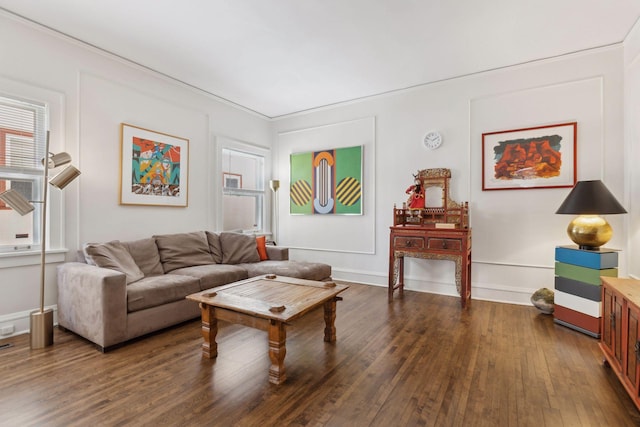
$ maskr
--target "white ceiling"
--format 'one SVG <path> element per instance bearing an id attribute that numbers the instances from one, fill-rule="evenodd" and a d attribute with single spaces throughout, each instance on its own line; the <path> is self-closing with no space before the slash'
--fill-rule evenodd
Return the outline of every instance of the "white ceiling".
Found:
<path id="1" fill-rule="evenodd" d="M 640 15 L 640 0 L 172 0 L 0 0 L 0 8 L 132 61 L 268 117 L 274 117 L 441 80 L 622 42 Z"/>

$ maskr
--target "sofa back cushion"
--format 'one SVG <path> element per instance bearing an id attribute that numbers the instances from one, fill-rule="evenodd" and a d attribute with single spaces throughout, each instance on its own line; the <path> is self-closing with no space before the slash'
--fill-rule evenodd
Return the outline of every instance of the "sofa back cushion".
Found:
<path id="1" fill-rule="evenodd" d="M 209 246 L 206 235 L 204 231 L 197 231 L 199 232 L 182 233 L 153 236 L 156 242 L 159 252 L 160 259 L 164 272 L 167 273 L 178 268 L 200 265 L 214 264 L 214 260 L 209 250 Z"/>
<path id="2" fill-rule="evenodd" d="M 111 241 L 111 242 L 96 244 L 87 244 L 84 249 L 88 263 L 95 265 L 99 267 L 111 269 L 122 272 L 126 275 L 126 283 L 129 284 L 137 281 L 143 278 L 144 274 L 135 262 L 125 246 L 120 241 Z"/>
<path id="3" fill-rule="evenodd" d="M 209 246 L 209 249 L 213 257 L 215 263 L 219 264 L 222 263 L 222 246 L 221 248 L 220 238 L 218 234 L 212 232 L 206 231 L 206 234 Z"/>
<path id="4" fill-rule="evenodd" d="M 259 262 L 260 258 L 257 249 L 255 236 L 236 233 L 223 232 L 219 235 L 222 251 L 222 264 L 234 264 Z"/>
<path id="5" fill-rule="evenodd" d="M 159 252 L 155 241 L 152 237 L 138 240 L 122 242 L 129 252 L 137 265 L 146 277 L 164 274 L 160 259 Z"/>

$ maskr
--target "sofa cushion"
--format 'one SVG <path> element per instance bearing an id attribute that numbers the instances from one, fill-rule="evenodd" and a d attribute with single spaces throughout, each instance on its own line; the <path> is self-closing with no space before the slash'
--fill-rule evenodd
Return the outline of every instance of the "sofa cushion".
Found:
<path id="1" fill-rule="evenodd" d="M 132 284 L 127 287 L 127 308 L 128 312 L 132 312 L 158 306 L 183 299 L 188 295 L 200 291 L 199 279 L 192 277 L 175 275 L 174 274 L 146 277 Z"/>
<path id="2" fill-rule="evenodd" d="M 133 241 L 122 242 L 138 266 L 145 276 L 159 275 L 164 274 L 157 246 L 153 238 L 147 238 Z"/>
<path id="3" fill-rule="evenodd" d="M 214 260 L 217 264 L 222 263 L 222 249 L 220 241 L 220 238 L 218 234 L 212 232 L 206 231 L 207 241 L 208 239 L 209 248 Z"/>
<path id="4" fill-rule="evenodd" d="M 210 264 L 208 265 L 187 267 L 174 270 L 168 275 L 184 275 L 198 278 L 200 282 L 200 290 L 204 290 L 249 278 L 246 269 L 235 265 L 219 264 Z"/>
<path id="5" fill-rule="evenodd" d="M 219 236 L 223 254 L 222 261 L 223 264 L 234 264 L 259 262 L 260 258 L 257 250 L 257 246 L 255 236 L 236 233 L 222 232 Z"/>
<path id="6" fill-rule="evenodd" d="M 199 232 L 182 233 L 153 236 L 156 242 L 164 272 L 167 273 L 176 269 L 196 265 L 205 265 L 214 263 L 213 257 L 209 251 L 209 245 L 204 231 L 197 231 Z"/>
<path id="7" fill-rule="evenodd" d="M 126 277 L 126 283 L 130 284 L 143 278 L 144 274 L 135 262 L 125 246 L 120 241 L 111 241 L 111 242 L 96 244 L 87 244 L 84 249 L 88 263 L 104 268 L 115 270 L 124 273 Z"/>
<path id="8" fill-rule="evenodd" d="M 257 263 L 246 263 L 238 265 L 247 270 L 249 277 L 253 277 L 265 274 L 269 274 L 320 281 L 331 277 L 331 266 L 326 264 L 290 260 L 286 261 L 267 260 Z"/>

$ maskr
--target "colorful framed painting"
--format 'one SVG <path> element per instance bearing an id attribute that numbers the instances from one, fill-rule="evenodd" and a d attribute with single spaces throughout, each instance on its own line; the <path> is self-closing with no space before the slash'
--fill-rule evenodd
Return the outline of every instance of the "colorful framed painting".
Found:
<path id="1" fill-rule="evenodd" d="M 362 215 L 362 175 L 363 147 L 359 146 L 290 154 L 290 214 L 339 214 L 346 215 L 351 214 Z"/>
<path id="2" fill-rule="evenodd" d="M 188 204 L 189 140 L 163 133 L 153 131 L 123 123 L 121 127 L 120 204 L 125 205 L 142 205 L 184 207 Z"/>
<path id="3" fill-rule="evenodd" d="M 568 188 L 575 186 L 577 175 L 576 164 L 577 154 L 576 150 L 577 140 L 577 122 L 485 133 L 482 134 L 482 190 L 501 190 L 547 188 Z"/>

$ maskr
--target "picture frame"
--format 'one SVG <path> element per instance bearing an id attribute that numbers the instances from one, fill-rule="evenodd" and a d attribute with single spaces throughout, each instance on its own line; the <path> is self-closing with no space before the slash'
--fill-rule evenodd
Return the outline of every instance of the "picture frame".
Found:
<path id="1" fill-rule="evenodd" d="M 563 123 L 510 130 L 482 133 L 482 191 L 499 190 L 514 190 L 544 188 L 569 188 L 574 186 L 577 180 L 577 122 Z"/>
<path id="2" fill-rule="evenodd" d="M 135 205 L 181 207 L 188 207 L 189 140 L 184 138 L 135 126 L 122 122 L 121 127 L 120 197 L 120 205 Z"/>
<path id="3" fill-rule="evenodd" d="M 231 173 L 227 172 L 223 172 L 223 188 L 239 189 L 243 188 L 242 185 L 242 175 L 240 174 Z"/>
<path id="4" fill-rule="evenodd" d="M 363 215 L 363 196 L 364 192 L 363 173 L 363 146 L 355 146 L 295 153 L 290 154 L 289 212 L 293 215 Z"/>

